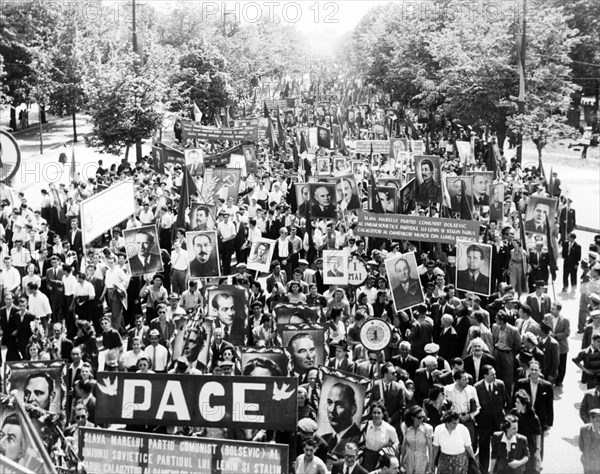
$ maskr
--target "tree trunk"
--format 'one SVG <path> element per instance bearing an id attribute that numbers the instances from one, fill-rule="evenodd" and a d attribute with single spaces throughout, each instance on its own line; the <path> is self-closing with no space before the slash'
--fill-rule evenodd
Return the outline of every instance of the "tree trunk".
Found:
<path id="1" fill-rule="evenodd" d="M 139 138 L 136 142 L 136 163 L 140 163 L 142 160 L 142 144 L 140 139 Z"/>
<path id="2" fill-rule="evenodd" d="M 17 129 L 17 119 L 16 108 L 11 106 L 10 109 L 10 118 L 9 127 L 14 131 L 18 130 Z"/>
<path id="3" fill-rule="evenodd" d="M 128 157 L 130 148 L 129 144 L 126 148 L 125 156 L 125 160 L 128 161 Z"/>
<path id="4" fill-rule="evenodd" d="M 40 119 L 42 124 L 45 124 L 49 122 L 47 122 L 45 105 L 38 104 L 40 112 Z"/>
<path id="5" fill-rule="evenodd" d="M 73 133 L 73 142 L 77 142 L 78 140 L 76 122 L 76 114 L 74 111 L 72 114 Z"/>

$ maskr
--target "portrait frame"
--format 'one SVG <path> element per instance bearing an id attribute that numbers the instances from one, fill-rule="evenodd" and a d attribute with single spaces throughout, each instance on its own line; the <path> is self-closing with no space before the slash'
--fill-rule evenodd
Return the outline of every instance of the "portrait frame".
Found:
<path id="1" fill-rule="evenodd" d="M 190 148 L 184 150 L 184 154 L 185 164 L 191 176 L 195 177 L 198 176 L 202 176 L 204 173 L 204 152 L 202 148 Z"/>
<path id="2" fill-rule="evenodd" d="M 398 214 L 408 214 L 415 208 L 414 201 L 415 179 L 413 178 L 406 183 L 401 189 L 399 194 L 398 205 Z"/>
<path id="3" fill-rule="evenodd" d="M 277 303 L 272 310 L 277 325 L 294 324 L 314 324 L 319 322 L 319 311 L 313 307 L 303 304 Z"/>
<path id="4" fill-rule="evenodd" d="M 334 156 L 333 161 L 334 172 L 338 173 L 342 173 L 346 174 L 350 171 L 347 166 L 349 163 L 347 159 L 343 157 L 335 157 Z"/>
<path id="5" fill-rule="evenodd" d="M 309 183 L 310 197 L 310 214 L 311 218 L 336 218 L 337 216 L 336 184 L 328 182 Z M 318 203 L 315 197 L 315 193 L 322 187 L 325 187 L 329 192 L 329 204 L 323 207 Z"/>
<path id="6" fill-rule="evenodd" d="M 247 262 L 247 268 L 261 272 L 269 272 L 271 262 L 275 247 L 276 240 L 264 238 L 260 238 L 253 242 L 250 251 Z M 266 250 L 262 257 L 259 257 L 258 250 L 266 245 Z"/>
<path id="7" fill-rule="evenodd" d="M 442 203 L 443 200 L 441 184 L 441 176 L 440 157 L 431 155 L 414 155 L 415 165 L 416 180 L 415 199 L 418 203 Z M 434 187 L 434 189 L 427 191 L 423 185 L 425 181 L 422 174 L 422 168 L 423 164 L 428 164 L 432 166 L 432 180 Z M 427 195 L 432 192 L 435 194 L 434 199 L 430 199 Z"/>
<path id="8" fill-rule="evenodd" d="M 191 205 L 190 214 L 190 227 L 191 231 L 211 231 L 216 230 L 217 226 L 216 218 L 217 206 L 215 205 L 209 205 L 201 203 L 195 203 Z M 205 227 L 204 225 L 201 226 L 198 221 L 198 212 L 201 210 L 206 210 L 208 213 L 208 219 Z"/>
<path id="9" fill-rule="evenodd" d="M 228 198 L 233 198 L 234 202 L 237 202 L 242 169 L 236 168 L 209 168 L 205 170 L 201 193 L 204 199 L 207 204 L 218 204 L 220 198 L 227 202 Z"/>
<path id="10" fill-rule="evenodd" d="M 246 162 L 246 169 L 248 174 L 256 174 L 258 171 L 258 164 L 256 158 L 256 145 L 242 145 L 242 152 Z"/>
<path id="11" fill-rule="evenodd" d="M 310 211 L 311 202 L 310 197 L 310 190 L 309 183 L 294 183 L 294 190 L 296 194 L 297 210 L 298 215 L 302 217 L 306 217 L 308 209 Z M 306 196 L 302 193 L 305 189 L 307 193 Z"/>
<path id="12" fill-rule="evenodd" d="M 136 228 L 123 230 L 123 236 L 125 240 L 126 257 L 132 276 L 140 276 L 163 272 L 164 270 L 159 243 L 159 239 L 158 230 L 156 224 L 151 224 Z M 144 234 L 152 238 L 153 242 L 149 250 L 149 262 L 145 267 L 139 256 L 139 244 L 135 241 L 137 234 Z"/>
<path id="13" fill-rule="evenodd" d="M 320 175 L 325 175 L 327 176 L 331 174 L 330 163 L 330 159 L 327 157 L 321 157 L 316 159 L 316 163 L 317 175 L 322 176 Z"/>
<path id="14" fill-rule="evenodd" d="M 311 324 L 278 324 L 276 329 L 278 337 L 281 342 L 281 347 L 285 349 L 290 361 L 291 372 L 295 371 L 294 359 L 288 347 L 290 341 L 293 337 L 302 333 L 308 334 L 313 340 L 315 347 L 315 360 L 312 368 L 316 368 L 326 363 L 328 355 L 328 348 L 325 339 L 325 326 L 317 323 Z"/>
<path id="15" fill-rule="evenodd" d="M 531 195 L 528 202 L 524 220 L 524 229 L 526 233 L 529 233 L 546 235 L 546 226 L 549 225 L 550 229 L 554 229 L 555 223 L 555 216 L 558 200 L 555 198 L 550 198 L 542 196 Z M 541 222 L 543 229 L 544 230 L 540 231 L 537 228 L 537 224 L 535 219 L 536 215 L 536 208 L 539 206 L 548 206 L 547 218 L 548 222 Z"/>
<path id="16" fill-rule="evenodd" d="M 222 294 L 233 299 L 234 314 L 232 318 L 232 323 L 229 327 L 229 339 L 225 339 L 235 346 L 242 346 L 246 344 L 247 308 L 247 298 L 244 290 L 232 285 L 219 285 L 206 287 L 206 319 L 212 320 L 214 328 L 221 328 L 225 329 L 226 324 L 220 319 L 218 312 L 215 306 L 218 306 Z"/>
<path id="17" fill-rule="evenodd" d="M 221 269 L 219 252 L 219 248 L 216 229 L 211 231 L 192 231 L 186 232 L 186 243 L 189 262 L 190 278 L 192 279 L 218 277 L 221 276 Z M 206 236 L 210 241 L 212 245 L 211 253 L 206 262 L 200 262 L 196 257 L 196 251 L 194 248 L 194 239 L 198 236 Z"/>
<path id="18" fill-rule="evenodd" d="M 472 177 L 472 190 L 471 192 L 473 204 L 479 208 L 483 206 L 489 206 L 490 198 L 490 188 L 493 182 L 494 178 L 494 172 L 488 171 L 468 171 L 466 175 Z M 480 176 L 484 177 L 486 181 L 485 198 L 484 203 L 478 204 L 475 200 L 475 179 Z"/>
<path id="19" fill-rule="evenodd" d="M 331 132 L 327 127 L 317 126 L 317 146 L 321 148 L 330 149 L 331 147 Z"/>
<path id="20" fill-rule="evenodd" d="M 472 194 L 472 176 L 446 176 L 446 187 L 450 200 L 451 207 L 450 208 L 453 217 L 460 219 L 467 220 L 471 218 L 474 208 Z M 456 188 L 457 184 L 455 183 L 461 183 L 461 192 L 464 187 L 464 195 L 465 201 L 459 201 L 457 197 L 460 193 Z"/>
<path id="21" fill-rule="evenodd" d="M 489 296 L 491 291 L 492 250 L 492 246 L 472 241 L 460 240 L 457 239 L 456 248 L 456 270 L 455 280 L 457 289 L 467 292 L 475 293 L 484 296 Z M 470 278 L 468 266 L 468 255 L 474 248 L 478 248 L 481 254 L 477 259 L 482 261 L 478 268 L 478 273 L 474 277 L 474 281 Z"/>
<path id="22" fill-rule="evenodd" d="M 384 260 L 386 271 L 394 305 L 396 312 L 411 308 L 425 302 L 424 293 L 420 281 L 416 256 L 414 252 L 407 252 L 397 256 Z M 408 279 L 403 288 L 400 279 L 400 274 L 397 265 L 400 260 L 405 261 L 408 265 Z M 399 266 L 405 268 L 404 263 Z"/>
<path id="23" fill-rule="evenodd" d="M 336 198 L 337 204 L 340 210 L 347 210 L 362 209 L 358 188 L 354 174 L 348 174 L 346 175 L 340 176 L 335 179 L 336 193 Z M 349 199 L 344 194 L 344 181 L 347 181 L 350 185 L 352 193 Z"/>
<path id="24" fill-rule="evenodd" d="M 495 220 L 501 223 L 504 217 L 504 209 L 505 187 L 504 183 L 493 183 L 490 187 L 490 191 L 489 198 L 490 196 L 489 209 L 489 220 Z M 496 190 L 498 190 L 498 196 L 496 196 Z"/>
<path id="25" fill-rule="evenodd" d="M 323 250 L 323 283 L 330 285 L 348 285 L 348 261 L 349 255 L 348 248 L 337 250 Z M 339 262 L 339 268 L 336 270 L 331 263 L 334 259 Z"/>
<path id="26" fill-rule="evenodd" d="M 212 341 L 213 323 L 209 320 L 201 321 L 197 316 L 193 319 L 186 321 L 175 337 L 173 343 L 173 360 L 177 360 L 180 356 L 186 356 L 191 366 L 201 370 L 208 368 L 210 356 L 210 345 Z M 197 352 L 186 347 L 189 339 L 188 334 L 192 332 L 199 334 L 204 337 L 203 343 Z"/>
<path id="27" fill-rule="evenodd" d="M 375 190 L 378 194 L 385 194 L 386 200 L 382 199 L 380 195 L 379 198 L 380 202 L 385 214 L 397 214 L 397 193 L 398 189 L 394 186 L 376 186 Z M 391 211 L 388 206 L 388 203 L 392 205 Z"/>

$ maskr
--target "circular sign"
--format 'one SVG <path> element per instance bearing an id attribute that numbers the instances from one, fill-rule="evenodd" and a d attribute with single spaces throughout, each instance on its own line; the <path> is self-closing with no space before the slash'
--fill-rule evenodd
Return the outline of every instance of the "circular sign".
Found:
<path id="1" fill-rule="evenodd" d="M 349 261 L 348 268 L 348 281 L 349 285 L 353 285 L 357 286 L 362 285 L 367 278 L 368 274 L 368 270 L 366 265 L 363 261 L 353 257 L 351 257 Z"/>
<path id="2" fill-rule="evenodd" d="M 362 345 L 369 351 L 378 351 L 384 349 L 390 344 L 392 336 L 392 331 L 390 325 L 382 319 L 378 318 L 374 318 L 367 320 L 360 330 L 360 340 Z"/>
<path id="3" fill-rule="evenodd" d="M 21 151 L 17 142 L 13 136 L 4 130 L 0 130 L 0 182 L 9 183 L 17 172 L 19 168 L 21 160 Z"/>

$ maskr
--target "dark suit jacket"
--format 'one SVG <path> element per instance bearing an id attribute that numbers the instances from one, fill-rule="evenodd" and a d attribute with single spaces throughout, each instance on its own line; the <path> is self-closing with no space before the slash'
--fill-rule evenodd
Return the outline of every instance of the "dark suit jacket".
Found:
<path id="1" fill-rule="evenodd" d="M 538 251 L 530 251 L 529 254 L 529 262 L 533 270 L 530 273 L 530 277 L 532 281 L 542 280 L 547 283 L 549 278 L 549 267 L 550 261 L 548 252 L 541 252 L 538 259 Z"/>
<path id="2" fill-rule="evenodd" d="M 506 324 L 506 343 L 511 347 L 514 357 L 518 354 L 521 348 L 521 337 L 517 329 L 513 326 Z M 492 336 L 493 342 L 495 345 L 498 341 L 500 332 L 500 328 L 498 324 L 493 324 L 492 329 Z M 494 348 L 489 348 L 492 350 Z"/>
<path id="3" fill-rule="evenodd" d="M 144 325 L 141 330 L 141 336 L 143 346 L 147 346 L 149 343 L 149 334 L 150 328 L 146 325 Z M 127 350 L 132 350 L 132 341 L 135 336 L 137 331 L 136 326 L 128 331 L 128 335 Z M 160 328 L 159 329 L 160 332 Z"/>
<path id="4" fill-rule="evenodd" d="M 404 290 L 403 286 L 399 284 L 393 288 L 393 292 L 394 300 L 396 304 L 396 308 L 398 311 L 418 304 L 423 301 L 419 281 L 414 279 L 409 279 L 408 286 L 408 291 Z"/>
<path id="5" fill-rule="evenodd" d="M 570 321 L 566 318 L 560 314 L 557 321 L 556 326 L 553 331 L 554 340 L 555 338 L 559 345 L 559 354 L 564 354 L 568 352 L 569 348 L 568 342 L 568 338 L 570 335 Z"/>
<path id="6" fill-rule="evenodd" d="M 535 221 L 532 219 L 525 221 L 525 231 L 527 232 L 531 232 L 538 233 L 540 232 L 545 234 L 546 232 L 546 225 L 545 221 L 541 226 L 541 230 L 538 230 Z"/>
<path id="7" fill-rule="evenodd" d="M 204 264 L 200 262 L 195 258 L 190 262 L 190 276 L 194 278 L 201 277 L 219 276 L 220 274 L 219 263 L 217 259 L 216 255 L 213 251 L 210 256 L 208 261 Z"/>
<path id="8" fill-rule="evenodd" d="M 335 278 L 343 277 L 344 275 L 344 273 L 338 271 L 336 272 L 332 271 L 334 270 L 330 270 L 327 272 L 327 276 L 330 277 L 337 277 Z"/>
<path id="9" fill-rule="evenodd" d="M 535 402 L 533 406 L 543 428 L 551 427 L 553 424 L 554 413 L 553 408 L 554 394 L 552 384 L 541 378 L 539 380 Z M 514 394 L 516 394 L 518 390 L 524 390 L 531 398 L 531 390 L 529 378 L 522 378 L 515 383 L 513 397 L 513 405 L 514 403 Z"/>
<path id="10" fill-rule="evenodd" d="M 149 330 L 156 329 L 160 332 L 160 336 L 159 343 L 163 345 L 169 349 L 168 343 L 175 331 L 175 322 L 167 320 L 166 323 L 167 326 L 166 331 L 167 335 L 163 335 L 161 328 L 160 322 L 158 316 L 150 321 L 149 326 Z"/>
<path id="11" fill-rule="evenodd" d="M 429 396 L 429 391 L 434 384 L 434 380 L 433 377 L 427 377 L 427 369 L 423 368 L 416 371 L 413 379 L 415 387 L 415 391 L 413 399 L 418 405 L 422 405 L 424 399 Z"/>
<path id="12" fill-rule="evenodd" d="M 439 355 L 447 360 L 449 360 L 460 355 L 462 353 L 462 349 L 458 343 L 458 336 L 455 329 L 451 326 L 448 331 L 442 332 L 447 330 L 444 328 L 440 330 L 440 334 L 438 338 L 438 343 L 440 347 L 439 351 Z"/>
<path id="13" fill-rule="evenodd" d="M 526 303 L 531 307 L 532 311 L 531 317 L 538 323 L 540 323 L 544 316 L 546 314 L 550 312 L 551 304 L 550 298 L 546 295 L 542 295 L 542 304 L 540 309 L 538 301 L 535 294 L 529 294 L 526 299 Z"/>
<path id="14" fill-rule="evenodd" d="M 560 355 L 559 344 L 553 337 L 549 336 L 544 343 L 540 342 L 539 346 L 542 350 L 544 354 L 544 360 L 542 369 L 542 373 L 546 379 L 551 380 L 557 377 L 558 371 L 559 359 Z"/>
<path id="15" fill-rule="evenodd" d="M 47 270 L 46 275 L 46 285 L 49 292 L 55 292 L 64 293 L 64 284 L 54 284 L 49 280 L 57 280 L 62 282 L 63 277 L 65 273 L 59 265 L 57 268 L 56 276 L 54 273 L 54 269 L 52 267 Z"/>
<path id="16" fill-rule="evenodd" d="M 32 335 L 31 324 L 36 318 L 33 314 L 28 311 L 26 311 L 21 321 L 20 312 L 17 311 L 12 314 L 8 322 L 7 328 L 10 335 L 15 330 L 17 331 L 16 338 L 16 343 L 21 359 L 26 359 L 30 356 L 27 353 L 27 346 Z M 7 353 L 7 361 L 9 357 Z"/>
<path id="17" fill-rule="evenodd" d="M 371 367 L 371 363 L 368 361 L 364 361 L 359 363 L 355 367 L 355 373 L 363 377 L 369 378 L 370 371 Z M 381 368 L 378 362 L 375 367 L 373 379 L 379 379 L 381 376 Z"/>
<path id="18" fill-rule="evenodd" d="M 338 461 L 340 462 L 333 463 L 332 466 L 331 474 L 344 474 L 344 461 Z M 355 465 L 354 469 L 352 470 L 350 474 L 368 474 L 368 471 L 361 466 L 357 462 Z"/>
<path id="19" fill-rule="evenodd" d="M 388 422 L 399 431 L 402 420 L 402 417 L 406 403 L 404 391 L 399 383 L 394 381 L 391 384 L 389 390 L 385 394 L 385 385 L 382 379 L 373 385 L 373 400 L 377 400 L 382 399 L 384 403 L 389 419 Z"/>
<path id="20" fill-rule="evenodd" d="M 404 362 L 402 362 L 402 358 L 400 354 L 391 358 L 391 362 L 397 367 L 405 370 L 408 372 L 411 379 L 414 377 L 415 373 L 419 367 L 419 360 L 413 356 L 409 354 Z"/>
<path id="21" fill-rule="evenodd" d="M 323 436 L 324 441 L 327 442 L 329 449 L 329 453 L 333 454 L 339 457 L 343 456 L 346 444 L 350 442 L 358 444 L 360 439 L 361 434 L 360 429 L 356 424 L 353 424 L 345 433 L 341 440 L 336 444 L 334 444 L 335 440 L 335 437 L 333 433 L 328 433 Z"/>
<path id="22" fill-rule="evenodd" d="M 457 287 L 462 290 L 467 291 L 472 291 L 479 294 L 488 295 L 490 290 L 489 289 L 489 278 L 481 273 L 480 273 L 472 285 L 470 280 L 469 273 L 466 269 L 462 271 L 458 271 L 457 276 Z"/>
<path id="23" fill-rule="evenodd" d="M 465 346 L 468 335 L 469 329 L 472 325 L 468 316 L 463 316 L 459 322 L 457 316 L 455 319 L 453 325 L 456 331 L 457 335 L 458 351 L 458 355 L 462 354 L 462 352 Z"/>
<path id="24" fill-rule="evenodd" d="M 508 394 L 506 392 L 504 383 L 500 380 L 496 380 L 493 384 L 493 390 L 491 394 L 488 390 L 484 380 L 480 380 L 473 385 L 476 390 L 481 408 L 476 418 L 477 424 L 484 429 L 491 431 L 499 430 L 505 414 L 504 408 L 507 404 L 509 400 Z"/>
<path id="25" fill-rule="evenodd" d="M 476 378 L 474 362 L 473 361 L 473 355 L 471 354 L 467 355 L 464 359 L 464 370 L 472 376 L 475 381 L 475 378 L 477 382 L 483 379 L 483 375 L 482 370 L 483 366 L 490 365 L 495 368 L 496 366 L 494 357 L 484 352 L 482 356 L 479 373 L 479 377 Z"/>
<path id="26" fill-rule="evenodd" d="M 354 364 L 347 359 L 349 358 L 344 358 L 341 362 L 340 366 L 338 370 L 344 371 L 346 372 L 353 373 L 354 371 Z M 327 365 L 329 367 L 333 369 L 335 369 L 336 359 L 334 358 L 329 358 Z"/>
<path id="27" fill-rule="evenodd" d="M 7 310 L 6 306 L 2 306 L 0 309 L 0 329 L 3 333 L 2 338 L 2 344 L 7 345 L 14 343 L 14 339 L 8 331 L 9 327 L 8 324 L 10 319 L 12 315 L 18 312 L 18 308 L 13 304 L 10 309 L 10 311 Z"/>
<path id="28" fill-rule="evenodd" d="M 524 468 L 513 470 L 508 466 L 509 458 L 506 444 L 502 442 L 504 431 L 498 431 L 492 435 L 491 446 L 491 456 L 498 461 L 497 462 L 495 472 L 501 473 L 510 472 L 519 473 L 524 472 Z M 527 456 L 533 456 L 534 453 L 529 453 L 528 442 L 525 436 L 518 434 L 516 436 L 516 446 L 511 452 L 510 457 L 510 461 L 516 460 L 520 460 Z"/>
<path id="29" fill-rule="evenodd" d="M 581 259 L 581 246 L 576 242 L 574 241 L 570 255 L 568 251 L 569 247 L 569 241 L 562 243 L 562 254 L 564 261 L 564 265 L 567 267 L 576 267 Z"/>
<path id="30" fill-rule="evenodd" d="M 322 209 L 318 204 L 313 204 L 310 209 L 311 218 L 319 218 L 328 217 L 333 218 L 337 216 L 336 206 L 332 204 Z"/>
<path id="31" fill-rule="evenodd" d="M 70 244 L 72 250 L 76 252 L 79 259 L 83 253 L 82 233 L 80 229 L 77 229 L 74 235 L 72 233 L 72 228 L 68 232 L 68 240 Z"/>
<path id="32" fill-rule="evenodd" d="M 143 266 L 138 254 L 129 259 L 130 268 L 133 275 L 144 275 L 144 274 L 157 272 L 161 266 L 161 260 L 160 255 L 151 253 L 145 267 Z"/>

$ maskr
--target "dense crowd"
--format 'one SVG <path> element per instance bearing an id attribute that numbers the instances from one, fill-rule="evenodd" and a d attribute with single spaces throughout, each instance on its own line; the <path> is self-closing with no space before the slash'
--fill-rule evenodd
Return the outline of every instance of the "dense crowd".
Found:
<path id="1" fill-rule="evenodd" d="M 577 244 L 575 214 L 571 200 L 562 195 L 559 176 L 546 180 L 542 168 L 522 168 L 516 159 L 494 152 L 495 137 L 486 131 L 464 128 L 450 120 L 423 126 L 413 114 L 370 107 L 356 108 L 345 134 L 349 149 L 358 138 L 387 138 L 390 132 L 411 142 L 424 140 L 428 154 L 440 156 L 442 179 L 467 175 L 465 171 L 494 171 L 496 183 L 503 183 L 504 196 L 474 202 L 471 209 L 443 200 L 444 187 L 416 189 L 416 197 L 405 206 L 394 206 L 398 213 L 433 217 L 464 218 L 463 211 L 480 224 L 480 241 L 492 245 L 491 292 L 457 290 L 457 245 L 365 237 L 357 234 L 357 207 L 372 211 L 374 179 L 399 179 L 405 184 L 416 169 L 410 152 L 401 167 L 392 154 L 353 156 L 363 164 L 355 172 L 359 206 L 346 210 L 343 185 L 327 205 L 335 208 L 336 218 L 300 212 L 294 184 L 321 180 L 315 161 L 327 158 L 331 166 L 343 154 L 326 148 L 298 151 L 298 128 L 333 123 L 326 106 L 287 120 L 276 151 L 264 139 L 256 146 L 256 169 L 239 182 L 238 199 L 226 198 L 215 203 L 216 214 L 177 215 L 186 173 L 183 165 L 167 165 L 161 173 L 150 156 L 133 165 L 124 160 L 106 169 L 100 161 L 95 177 L 42 191 L 41 209 L 32 209 L 25 194 L 1 203 L 0 226 L 3 303 L 0 324 L 6 361 L 67 360 L 63 375 L 67 389 L 65 408 L 47 429 L 62 428 L 66 437 L 44 436 L 49 450 L 76 448 L 79 427 L 94 426 L 96 373 L 100 370 L 144 373 L 238 375 L 289 375 L 267 363 L 241 366 L 240 346 L 270 348 L 284 345 L 277 328 L 279 307 L 310 309 L 310 322 L 324 327 L 321 361 L 312 336 L 298 333 L 285 344 L 291 363 L 290 375 L 298 376 L 298 432 L 135 426 L 135 430 L 290 444 L 290 462 L 297 473 L 397 473 L 400 467 L 408 473 L 466 474 L 471 459 L 477 459 L 482 473 L 540 473 L 544 454 L 544 435 L 554 425 L 554 392 L 562 386 L 571 354 L 589 389 L 579 411 L 584 424 L 580 441 L 585 473 L 599 472 L 600 454 L 600 235 L 587 250 Z M 135 182 L 135 214 L 88 245 L 83 245 L 78 203 L 126 177 Z M 418 266 L 413 285 L 424 294 L 421 303 L 397 312 L 385 260 L 410 252 L 415 254 Z M 351 388 L 333 385 L 327 394 L 327 420 L 332 432 L 319 435 L 321 398 L 319 365 L 373 381 L 369 406 L 358 406 Z M 550 241 L 539 238 L 523 242 L 523 218 L 532 195 L 557 199 Z M 366 270 L 358 285 L 325 285 L 323 251 L 343 249 Z M 576 330 L 583 333 L 582 348 L 569 348 L 570 318 L 563 315 L 561 302 L 548 289 L 556 278 L 555 256 L 562 258 L 563 294 L 581 298 Z M 48 411 L 52 382 L 41 374 L 25 387 L 24 403 L 34 419 Z M 384 319 L 392 330 L 390 344 L 380 351 L 366 350 L 361 341 L 361 328 L 372 318 Z M 241 332 L 230 322 L 241 310 L 229 291 L 210 300 L 217 317 L 210 317 L 206 289 L 211 286 L 241 290 L 245 319 Z M 266 263 L 258 241 L 264 237 L 275 241 L 268 272 L 248 270 L 249 258 Z M 158 237 L 141 232 L 135 236 L 139 261 L 134 263 L 123 232 L 155 224 Z M 197 144 L 177 142 L 175 148 L 203 147 L 205 156 L 229 149 L 230 143 Z M 473 143 L 473 161 L 465 165 L 454 144 L 461 140 Z M 215 229 L 218 242 L 185 239 L 187 232 Z M 195 264 L 201 269 L 217 265 L 219 277 L 196 278 Z M 0 444 L 4 455 L 11 452 L 4 424 Z M 163 269 L 134 277 L 134 267 Z M 204 202 L 201 190 L 191 196 L 191 205 Z M 198 263 L 188 256 L 190 242 L 197 251 Z M 362 426 L 356 426 L 356 411 L 364 414 Z M 432 197 L 423 205 L 418 193 Z M 379 192 L 381 205 L 390 196 Z M 202 176 L 197 176 L 197 188 L 202 190 Z"/>

